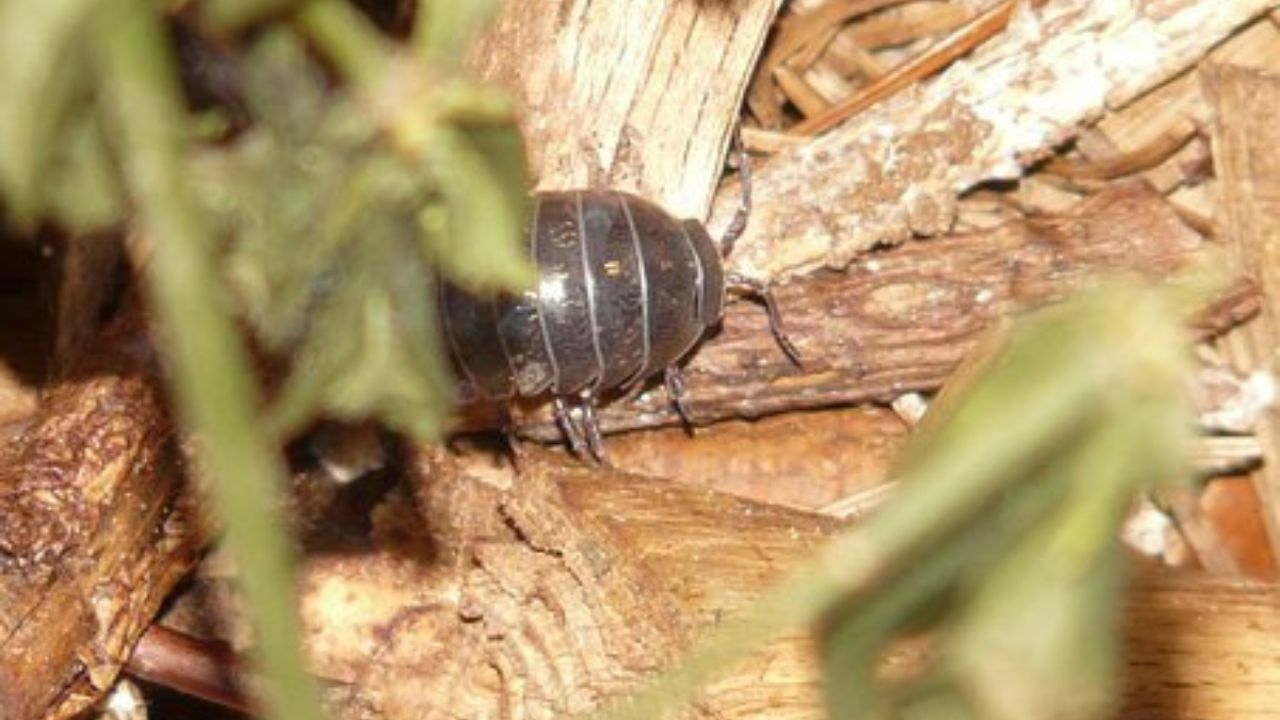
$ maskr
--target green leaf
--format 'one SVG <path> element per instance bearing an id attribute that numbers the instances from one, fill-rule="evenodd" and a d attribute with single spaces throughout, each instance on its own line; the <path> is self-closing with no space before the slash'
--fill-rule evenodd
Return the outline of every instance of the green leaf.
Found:
<path id="1" fill-rule="evenodd" d="M 441 203 L 426 205 L 418 215 L 426 240 L 424 247 L 429 257 L 453 282 L 472 291 L 503 290 L 516 291 L 531 288 L 537 276 L 528 255 L 525 232 L 529 205 L 522 153 L 514 151 L 519 142 L 514 129 L 493 129 L 473 131 L 444 128 L 432 134 L 426 150 L 430 173 L 436 182 Z"/>
<path id="2" fill-rule="evenodd" d="M 165 23 L 151 0 L 115 0 L 94 30 L 92 42 L 109 128 L 119 144 L 119 154 L 131 197 L 138 207 L 137 225 L 154 241 L 152 259 L 144 275 L 156 313 L 163 356 L 177 412 L 189 437 L 198 438 L 199 469 L 207 481 L 234 554 L 255 624 L 255 703 L 264 717 L 317 720 L 322 717 L 317 684 L 302 662 L 294 595 L 293 548 L 285 536 L 276 495 L 288 480 L 281 458 L 263 431 L 256 407 L 256 382 L 216 273 L 209 224 L 194 202 L 186 158 L 189 139 L 177 66 Z"/>
<path id="3" fill-rule="evenodd" d="M 74 112 L 86 112 L 89 105 L 82 53 L 89 40 L 85 32 L 92 28 L 91 17 L 101 4 L 101 0 L 43 0 L 37 3 L 7 0 L 0 5 L 0 97 L 5 98 L 5 110 L 0 113 L 0 191 L 5 197 L 13 221 L 28 227 L 37 220 L 57 188 L 46 181 L 48 165 L 62 137 L 66 121 Z"/>
<path id="4" fill-rule="evenodd" d="M 202 0 L 199 4 L 199 16 L 219 32 L 230 34 L 267 19 L 281 15 L 291 10 L 303 0 Z"/>
<path id="5" fill-rule="evenodd" d="M 95 116 L 81 115 L 72 119 L 65 129 L 62 146 L 56 153 L 50 170 L 52 191 L 49 198 L 50 212 L 65 228 L 74 233 L 90 233 L 117 227 L 124 219 L 126 204 L 117 168 L 107 147 L 107 143 Z"/>
<path id="6" fill-rule="evenodd" d="M 430 276 L 423 265 L 405 260 L 412 247 L 399 247 L 406 235 L 388 219 L 368 231 L 363 243 L 352 249 L 351 273 L 336 277 L 332 295 L 319 309 L 313 328 L 299 354 L 299 359 L 272 411 L 270 425 L 285 436 L 320 413 L 339 419 L 380 417 L 397 429 L 424 440 L 437 438 L 441 428 L 441 409 L 451 405 L 452 383 L 440 351 Z"/>
<path id="7" fill-rule="evenodd" d="M 443 60 L 460 64 L 467 45 L 481 28 L 491 20 L 502 4 L 502 0 L 469 0 L 463 3 L 452 0 L 424 0 L 418 3 L 414 31 L 414 44 L 424 56 L 437 61 Z"/>

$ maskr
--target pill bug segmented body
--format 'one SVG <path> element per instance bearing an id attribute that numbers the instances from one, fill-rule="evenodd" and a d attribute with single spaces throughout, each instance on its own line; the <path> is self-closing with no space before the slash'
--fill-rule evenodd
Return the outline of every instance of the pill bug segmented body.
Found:
<path id="1" fill-rule="evenodd" d="M 663 371 L 667 389 L 684 419 L 688 418 L 678 363 L 708 330 L 720 322 L 727 289 L 742 291 L 765 300 L 776 339 L 794 360 L 795 352 L 781 331 L 768 289 L 758 283 L 725 276 L 721 258 L 744 228 L 749 205 L 749 191 L 744 191 L 742 208 L 717 248 L 701 221 L 676 219 L 655 204 L 636 195 L 614 191 L 560 191 L 535 194 L 525 240 L 540 277 L 536 288 L 523 294 L 481 298 L 441 282 L 439 301 L 442 327 L 466 400 L 505 402 L 517 397 L 551 396 L 556 418 L 576 455 L 603 461 L 605 455 L 594 408 L 602 392 L 628 388 Z M 570 401 L 580 404 L 581 426 L 572 419 Z"/>

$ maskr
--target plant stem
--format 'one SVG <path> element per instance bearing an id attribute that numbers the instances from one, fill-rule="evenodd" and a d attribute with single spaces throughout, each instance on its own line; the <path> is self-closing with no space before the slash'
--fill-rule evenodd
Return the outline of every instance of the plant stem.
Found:
<path id="1" fill-rule="evenodd" d="M 300 8 L 296 16 L 296 22 L 305 35 L 317 44 L 342 75 L 362 90 L 372 90 L 386 78 L 391 57 L 387 44 L 374 26 L 350 5 L 339 0 L 312 0 Z"/>
<path id="2" fill-rule="evenodd" d="M 154 244 L 153 265 L 144 273 L 163 337 L 160 348 L 166 359 L 180 417 L 199 443 L 201 465 L 226 528 L 226 539 L 238 563 L 245 592 L 257 619 L 257 653 L 265 674 L 264 711 L 269 717 L 308 720 L 321 718 L 316 687 L 302 664 L 293 599 L 293 558 L 277 512 L 276 494 L 284 487 L 285 469 L 258 426 L 253 378 L 215 275 L 212 238 L 196 212 L 185 181 L 183 132 L 186 119 L 181 108 L 175 61 L 154 5 L 144 0 L 116 0 L 102 13 L 97 35 L 107 99 L 112 112 L 126 180 L 139 213 L 142 230 Z"/>

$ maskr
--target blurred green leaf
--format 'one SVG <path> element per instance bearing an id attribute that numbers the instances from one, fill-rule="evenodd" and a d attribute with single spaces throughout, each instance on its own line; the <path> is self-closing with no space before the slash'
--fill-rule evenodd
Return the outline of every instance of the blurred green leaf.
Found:
<path id="1" fill-rule="evenodd" d="M 472 131 L 441 129 L 434 134 L 426 150 L 431 163 L 430 172 L 437 182 L 442 204 L 425 207 L 418 217 L 427 241 L 425 247 L 431 258 L 449 278 L 460 286 L 475 291 L 500 289 L 515 290 L 531 287 L 536 279 L 524 239 L 529 204 L 522 152 L 513 152 L 520 147 L 515 129 L 486 128 Z"/>
<path id="2" fill-rule="evenodd" d="M 174 50 L 163 18 L 151 0 L 113 0 L 90 38 L 106 117 L 136 213 L 133 223 L 154 248 L 144 276 L 159 330 L 159 345 L 178 415 L 189 437 L 197 439 L 200 474 L 206 478 L 234 555 L 255 625 L 253 654 L 260 667 L 253 695 L 264 716 L 292 720 L 318 720 L 322 715 L 316 683 L 303 664 L 294 599 L 293 547 L 286 535 L 277 496 L 288 481 L 283 462 L 257 415 L 256 382 L 215 266 L 215 250 L 206 218 L 195 201 L 187 159 L 191 140 Z"/>
<path id="3" fill-rule="evenodd" d="M 67 125 L 62 137 L 61 147 L 55 152 L 50 171 L 52 191 L 49 198 L 50 211 L 67 230 L 77 234 L 104 231 L 120 225 L 125 219 L 126 203 L 120 183 L 118 170 L 107 146 L 107 142 L 95 115 L 84 114 L 74 117 Z"/>
<path id="4" fill-rule="evenodd" d="M 0 4 L 0 96 L 5 97 L 5 110 L 0 113 L 0 192 L 5 197 L 13 221 L 27 227 L 36 221 L 59 189 L 47 180 L 48 165 L 61 140 L 67 119 L 79 104 L 81 113 L 89 103 L 87 80 L 84 70 L 83 48 L 90 42 L 84 33 L 92 27 L 91 19 L 103 0 L 44 0 L 37 2 L 6 0 Z"/>
<path id="5" fill-rule="evenodd" d="M 359 251 L 360 259 L 347 265 L 349 274 L 337 279 L 331 295 L 317 308 L 314 328 L 301 348 L 294 370 L 273 410 L 272 425 L 284 434 L 307 420 L 317 409 L 340 420 L 379 416 L 391 425 L 416 437 L 436 438 L 440 431 L 440 410 L 452 403 L 452 391 L 447 368 L 442 365 L 432 298 L 430 275 L 423 263 L 413 261 L 413 247 L 402 247 L 407 233 L 395 226 L 396 218 L 377 219 L 367 227 Z"/>
<path id="6" fill-rule="evenodd" d="M 1190 476 L 1186 456 L 1192 424 L 1184 386 L 1190 372 L 1178 320 L 1176 291 L 1133 288 L 1122 283 L 1042 313 L 1013 332 L 1004 348 L 964 390 L 949 389 L 947 398 L 929 411 L 942 417 L 921 425 L 895 471 L 905 479 L 900 495 L 872 524 L 891 542 L 893 534 L 919 532 L 911 523 L 929 522 L 928 506 L 952 494 L 945 468 L 972 451 L 999 454 L 1020 414 L 1045 411 L 1041 399 L 1075 386 L 1053 433 L 1043 435 L 1038 446 L 1023 447 L 1022 461 L 1002 464 L 1006 491 L 973 510 L 928 555 L 917 558 L 863 604 L 834 612 L 824 641 L 834 717 L 860 720 L 904 713 L 928 686 L 932 713 L 997 720 L 1042 717 L 1078 720 L 1102 716 L 1115 694 L 1115 638 L 1112 632 L 1124 569 L 1117 529 L 1135 496 L 1156 486 Z M 924 676 L 899 687 L 876 686 L 874 664 L 848 662 L 878 655 L 889 635 L 937 630 L 937 659 Z M 864 691 L 857 698 L 839 690 L 847 678 Z"/>
<path id="7" fill-rule="evenodd" d="M 698 687 L 778 631 L 816 622 L 820 635 L 831 715 L 842 720 L 893 718 L 1080 718 L 1107 705 L 1115 691 L 1108 674 L 1115 663 L 1112 639 L 1094 642 L 1083 637 L 1098 631 L 1097 618 L 1113 618 L 1123 563 L 1116 541 L 1120 520 L 1134 497 L 1164 483 L 1185 481 L 1192 416 L 1186 394 L 1190 385 L 1189 340 L 1179 322 L 1208 283 L 1158 289 L 1121 279 L 1018 321 L 997 353 L 965 387 L 948 391 L 915 433 L 895 473 L 900 482 L 894 498 L 873 517 L 822 547 L 813 559 L 714 634 L 650 687 L 603 715 L 614 720 L 659 717 L 693 695 Z M 932 662 L 913 677 L 884 680 L 877 662 L 894 640 L 927 632 L 936 639 Z"/>
<path id="8" fill-rule="evenodd" d="M 434 295 L 429 290 L 435 269 L 467 286 L 493 289 L 532 282 L 532 270 L 520 238 L 528 199 L 521 142 L 508 113 L 502 123 L 466 127 L 434 126 L 425 134 L 432 142 L 409 150 L 378 130 L 375 118 L 346 91 L 330 91 L 294 36 L 278 31 L 263 38 L 246 59 L 247 103 L 256 123 L 230 145 L 205 154 L 194 166 L 203 197 L 228 241 L 226 269 L 244 314 L 269 349 L 298 356 L 273 415 L 273 426 L 285 433 L 297 429 L 321 412 L 346 418 L 375 417 L 413 435 L 434 437 L 452 402 L 450 372 L 435 341 Z"/>
<path id="9" fill-rule="evenodd" d="M 463 3 L 452 0 L 425 0 L 418 4 L 414 30 L 414 44 L 425 57 L 453 62 L 461 66 L 463 53 L 475 34 L 491 20 L 502 4 L 502 0 L 469 0 Z"/>
<path id="10" fill-rule="evenodd" d="M 199 0 L 199 15 L 211 27 L 221 33 L 232 33 L 271 18 L 280 16 L 306 0 Z"/>

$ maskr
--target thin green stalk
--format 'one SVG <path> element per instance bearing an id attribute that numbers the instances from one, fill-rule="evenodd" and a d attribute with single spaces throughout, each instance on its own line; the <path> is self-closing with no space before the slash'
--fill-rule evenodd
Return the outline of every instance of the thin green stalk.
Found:
<path id="1" fill-rule="evenodd" d="M 362 89 L 371 91 L 387 78 L 391 58 L 387 44 L 374 26 L 351 5 L 340 0 L 312 0 L 297 11 L 296 23 L 310 39 L 317 44 L 342 75 Z"/>
<path id="2" fill-rule="evenodd" d="M 211 492 L 227 528 L 226 539 L 238 563 L 246 595 L 257 617 L 258 657 L 265 675 L 264 698 L 266 714 L 279 719 L 316 720 L 321 717 L 314 680 L 305 672 L 301 656 L 293 600 L 293 558 L 277 512 L 276 494 L 284 487 L 285 469 L 259 426 L 249 365 L 215 277 L 211 237 L 196 212 L 185 181 L 183 135 L 184 121 L 174 59 L 153 3 L 142 0 L 116 0 L 100 17 L 97 40 L 127 183 L 140 215 L 142 229 L 154 244 L 153 264 L 146 277 L 163 336 L 161 351 L 165 354 L 180 416 L 199 442 L 202 469 L 208 473 Z"/>

